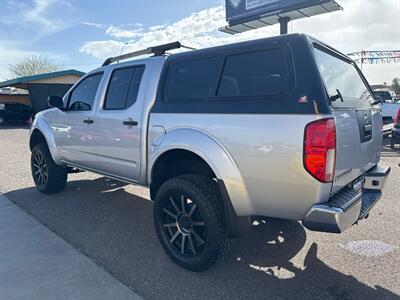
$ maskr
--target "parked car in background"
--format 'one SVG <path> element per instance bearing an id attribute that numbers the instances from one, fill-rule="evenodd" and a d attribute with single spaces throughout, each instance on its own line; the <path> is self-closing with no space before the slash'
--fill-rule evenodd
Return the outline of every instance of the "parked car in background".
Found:
<path id="1" fill-rule="evenodd" d="M 398 102 L 394 96 L 394 93 L 392 92 L 380 90 L 375 90 L 373 93 L 376 100 L 380 101 L 379 105 L 382 111 L 383 129 L 384 135 L 388 135 L 390 134 L 393 127 L 394 120 L 398 111 L 400 108 L 400 102 Z"/>
<path id="2" fill-rule="evenodd" d="M 30 106 L 23 104 L 19 103 L 7 102 L 5 103 L 0 103 L 0 125 L 6 124 L 7 123 L 11 123 L 28 124 L 32 116 L 33 112 L 32 108 Z"/>
<path id="3" fill-rule="evenodd" d="M 391 148 L 394 149 L 396 144 L 400 143 L 400 109 L 399 109 L 395 118 L 394 125 L 393 130 L 392 128 L 391 143 Z"/>
<path id="4" fill-rule="evenodd" d="M 0 125 L 6 124 L 7 123 L 11 123 L 28 124 L 32 116 L 33 112 L 32 107 L 29 106 L 21 103 L 7 102 L 5 103 L 0 103 Z"/>
<path id="5" fill-rule="evenodd" d="M 375 97 L 379 98 L 382 102 L 388 103 L 392 103 L 395 102 L 395 97 L 394 93 L 389 91 L 383 90 L 374 90 L 373 92 Z"/>

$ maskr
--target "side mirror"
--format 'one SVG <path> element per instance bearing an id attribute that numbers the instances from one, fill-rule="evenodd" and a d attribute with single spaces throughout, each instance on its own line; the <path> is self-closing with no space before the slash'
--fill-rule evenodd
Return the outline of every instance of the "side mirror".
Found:
<path id="1" fill-rule="evenodd" d="M 48 99 L 48 104 L 51 108 L 52 107 L 60 109 L 64 109 L 64 104 L 63 100 L 61 96 L 49 96 Z"/>

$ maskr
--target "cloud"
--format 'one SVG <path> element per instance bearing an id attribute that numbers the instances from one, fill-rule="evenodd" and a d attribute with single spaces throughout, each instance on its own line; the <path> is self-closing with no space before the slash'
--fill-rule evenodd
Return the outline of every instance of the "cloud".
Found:
<path id="1" fill-rule="evenodd" d="M 344 7 L 344 11 L 321 15 L 291 22 L 289 28 L 291 32 L 302 32 L 307 33 L 331 45 L 345 53 L 362 50 L 385 49 L 400 49 L 400 20 L 399 16 L 400 8 L 400 1 L 396 0 L 375 1 L 363 0 L 339 0 L 340 4 Z M 218 32 L 217 29 L 225 25 L 225 10 L 222 5 L 197 12 L 172 24 L 160 24 L 151 27 L 147 30 L 135 31 L 123 30 L 118 27 L 109 26 L 107 34 L 117 39 L 125 38 L 130 39 L 129 44 L 124 47 L 124 52 L 132 51 L 178 40 L 187 45 L 197 48 L 203 48 L 218 45 L 271 36 L 279 34 L 279 26 L 270 26 L 260 29 L 247 32 L 233 36 Z M 117 40 L 107 40 L 105 41 L 88 41 L 81 46 L 80 51 L 98 58 L 102 58 L 119 54 L 124 43 Z M 380 76 L 392 77 L 394 68 L 388 67 L 371 74 L 374 82 Z M 383 74 L 387 68 L 390 74 Z"/>
<path id="2" fill-rule="evenodd" d="M 33 0 L 32 2 L 14 1 L 8 1 L 7 4 L 0 14 L 0 22 L 7 27 L 20 28 L 30 31 L 30 39 L 34 39 L 37 40 L 45 36 L 62 30 L 72 25 L 74 19 L 71 13 L 74 11 L 72 5 L 68 2 L 64 0 Z M 61 10 L 63 13 L 59 14 Z"/>
<path id="3" fill-rule="evenodd" d="M 85 44 L 81 46 L 80 51 L 80 52 L 85 53 L 89 53 L 93 56 L 97 58 L 101 58 L 102 59 L 107 57 L 116 55 L 120 53 L 122 48 L 125 44 L 122 42 L 111 40 L 107 40 L 109 41 L 97 41 L 85 43 Z"/>
<path id="4" fill-rule="evenodd" d="M 94 27 L 98 28 L 102 28 L 106 25 L 103 24 L 91 22 L 83 21 L 81 23 L 82 25 Z"/>
<path id="5" fill-rule="evenodd" d="M 143 30 L 142 28 L 132 29 L 134 30 L 129 30 L 114 26 L 109 26 L 106 30 L 106 34 L 118 39 L 129 39 L 137 37 L 140 37 L 142 34 Z"/>

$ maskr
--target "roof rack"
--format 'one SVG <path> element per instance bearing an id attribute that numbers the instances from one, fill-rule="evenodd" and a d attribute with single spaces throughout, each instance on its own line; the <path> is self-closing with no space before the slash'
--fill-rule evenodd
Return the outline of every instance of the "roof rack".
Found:
<path id="1" fill-rule="evenodd" d="M 178 42 L 174 42 L 162 45 L 151 47 L 141 50 L 121 55 L 107 58 L 102 65 L 102 67 L 109 65 L 117 61 L 125 60 L 131 58 L 143 55 L 150 54 L 154 54 L 154 56 L 159 56 L 164 55 L 166 51 L 176 49 L 178 49 L 182 47 L 181 43 L 177 41 Z"/>

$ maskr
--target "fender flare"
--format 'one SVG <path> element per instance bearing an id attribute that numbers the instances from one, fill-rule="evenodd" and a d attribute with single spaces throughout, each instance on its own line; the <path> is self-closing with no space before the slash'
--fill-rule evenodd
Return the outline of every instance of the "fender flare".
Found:
<path id="1" fill-rule="evenodd" d="M 54 162 L 59 163 L 60 161 L 60 157 L 59 157 L 52 128 L 50 126 L 46 121 L 41 118 L 37 118 L 32 126 L 31 130 L 30 131 L 29 143 L 31 142 L 32 136 L 35 131 L 39 131 L 44 137 L 45 139 Z"/>
<path id="2" fill-rule="evenodd" d="M 251 202 L 243 179 L 235 161 L 227 149 L 209 133 L 193 128 L 175 128 L 153 141 L 149 148 L 148 183 L 151 184 L 153 168 L 158 159 L 165 153 L 170 150 L 180 149 L 189 151 L 201 157 L 210 167 L 216 176 L 219 183 L 223 182 L 229 201 L 234 211 L 237 216 L 246 216 L 245 212 L 252 206 Z"/>

